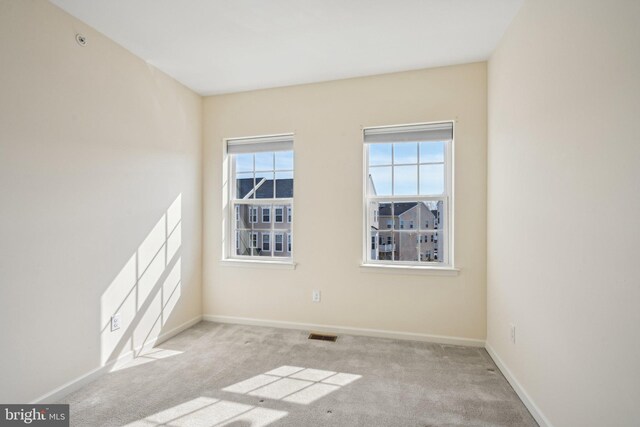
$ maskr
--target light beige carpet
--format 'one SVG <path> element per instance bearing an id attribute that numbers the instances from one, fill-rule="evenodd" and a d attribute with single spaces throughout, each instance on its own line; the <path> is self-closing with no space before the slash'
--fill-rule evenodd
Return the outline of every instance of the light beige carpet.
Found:
<path id="1" fill-rule="evenodd" d="M 336 343 L 307 340 L 307 333 L 300 331 L 201 322 L 120 369 L 106 375 L 68 396 L 63 402 L 71 404 L 71 423 L 75 426 L 117 426 L 128 425 L 148 427 L 160 425 L 194 427 L 231 426 L 235 427 L 282 426 L 417 426 L 536 426 L 535 421 L 483 349 L 416 342 L 340 335 Z"/>

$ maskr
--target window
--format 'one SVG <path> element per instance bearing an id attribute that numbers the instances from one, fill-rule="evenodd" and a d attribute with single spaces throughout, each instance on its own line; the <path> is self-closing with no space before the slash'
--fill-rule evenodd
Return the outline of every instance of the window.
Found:
<path id="1" fill-rule="evenodd" d="M 225 217 L 236 218 L 228 223 L 225 242 L 224 250 L 225 258 L 252 259 L 278 258 L 283 261 L 291 260 L 291 251 L 284 252 L 284 234 L 290 235 L 292 231 L 293 183 L 294 166 L 293 151 L 293 135 L 280 135 L 279 136 L 230 139 L 226 141 L 228 168 L 228 199 L 225 201 L 229 209 Z M 283 221 L 286 208 L 287 222 Z M 235 235 L 235 246 L 232 239 Z"/>
<path id="2" fill-rule="evenodd" d="M 263 207 L 262 210 L 262 222 L 265 223 L 270 223 L 270 207 Z"/>
<path id="3" fill-rule="evenodd" d="M 275 208 L 275 212 L 274 214 L 276 223 L 283 223 L 284 207 L 280 206 L 276 207 Z"/>
<path id="4" fill-rule="evenodd" d="M 284 235 L 281 233 L 276 233 L 275 236 L 275 251 L 278 252 L 283 252 L 284 240 Z"/>
<path id="5" fill-rule="evenodd" d="M 290 254 L 292 251 L 292 235 L 293 234 L 289 233 L 287 235 L 287 243 L 288 247 L 287 250 Z"/>
<path id="6" fill-rule="evenodd" d="M 453 255 L 451 248 L 453 229 L 451 221 L 453 196 L 452 180 L 453 122 L 369 128 L 364 129 L 366 209 L 365 217 L 367 234 L 364 258 L 367 263 L 399 265 L 453 266 Z M 374 242 L 379 238 L 381 243 L 375 248 Z"/>

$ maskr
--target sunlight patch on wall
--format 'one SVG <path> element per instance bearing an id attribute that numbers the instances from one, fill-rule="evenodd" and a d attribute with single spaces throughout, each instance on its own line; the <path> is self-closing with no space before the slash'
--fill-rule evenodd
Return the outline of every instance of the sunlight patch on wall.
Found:
<path id="1" fill-rule="evenodd" d="M 150 346 L 160 334 L 171 313 L 175 308 L 181 296 L 181 261 L 180 252 L 182 236 L 181 231 L 181 195 L 178 195 L 140 244 L 102 295 L 100 320 L 101 324 L 100 339 L 102 364 L 115 360 L 128 354 L 132 351 L 143 351 L 145 346 Z M 121 321 L 121 328 L 112 332 L 111 317 L 119 313 Z"/>

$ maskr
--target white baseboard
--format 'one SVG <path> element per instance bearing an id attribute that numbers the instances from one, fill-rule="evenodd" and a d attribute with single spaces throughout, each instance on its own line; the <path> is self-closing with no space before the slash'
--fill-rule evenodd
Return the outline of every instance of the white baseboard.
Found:
<path id="1" fill-rule="evenodd" d="M 93 381 L 102 375 L 106 374 L 116 367 L 132 360 L 143 351 L 158 345 L 201 321 L 203 317 L 200 315 L 166 332 L 136 348 L 120 356 L 116 360 L 109 361 L 85 374 L 66 383 L 32 401 L 31 404 L 49 403 L 53 403 L 58 401 L 70 393 Z"/>
<path id="2" fill-rule="evenodd" d="M 436 335 L 384 330 L 359 328 L 330 325 L 302 323 L 272 320 L 205 314 L 203 320 L 213 322 L 281 328 L 285 329 L 306 330 L 312 331 L 365 336 L 396 339 L 428 342 L 444 344 L 458 345 L 478 347 L 484 347 L 485 343 L 483 340 Z"/>
<path id="3" fill-rule="evenodd" d="M 544 415 L 529 395 L 508 368 L 492 347 L 486 342 L 485 348 L 497 366 L 515 391 L 529 411 L 539 425 L 541 427 L 553 427 L 549 420 Z"/>

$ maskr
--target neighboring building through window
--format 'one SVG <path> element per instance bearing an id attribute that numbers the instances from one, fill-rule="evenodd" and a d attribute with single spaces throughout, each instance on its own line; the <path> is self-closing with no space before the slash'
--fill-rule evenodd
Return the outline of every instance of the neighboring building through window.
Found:
<path id="1" fill-rule="evenodd" d="M 292 220 L 294 159 L 293 158 L 293 135 L 282 135 L 281 136 L 231 139 L 226 141 L 229 164 L 229 197 L 228 204 L 233 220 L 229 222 L 228 236 L 235 236 L 235 244 L 227 245 L 225 251 L 227 258 L 255 259 L 274 258 L 285 260 L 292 258 Z M 285 249 L 284 234 L 288 236 L 288 242 Z M 288 218 L 285 222 L 285 211 Z"/>
<path id="2" fill-rule="evenodd" d="M 366 262 L 381 264 L 396 264 L 446 266 L 453 266 L 453 256 L 450 245 L 452 233 L 452 180 L 453 122 L 369 128 L 364 130 L 366 173 L 365 195 L 367 209 L 366 216 L 368 235 L 366 239 Z M 376 248 L 373 242 L 379 242 Z"/>

